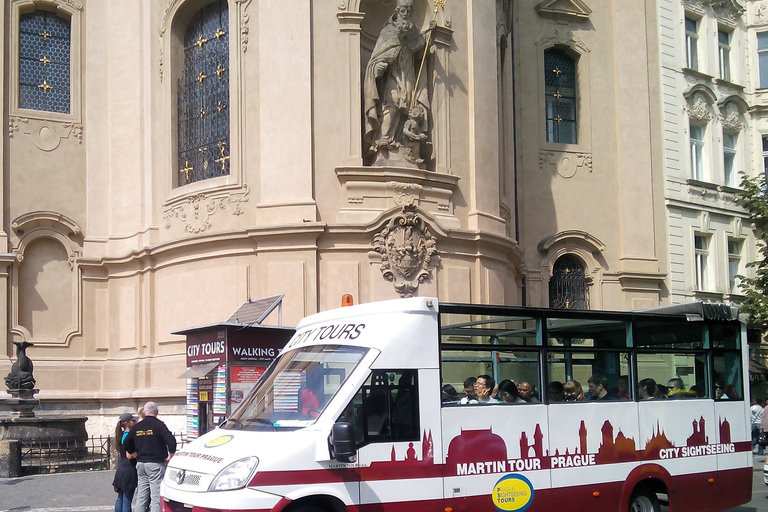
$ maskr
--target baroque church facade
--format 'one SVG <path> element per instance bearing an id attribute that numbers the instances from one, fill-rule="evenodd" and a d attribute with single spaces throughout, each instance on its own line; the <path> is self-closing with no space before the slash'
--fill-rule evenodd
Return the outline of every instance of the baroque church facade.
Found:
<path id="1" fill-rule="evenodd" d="M 0 236 L 6 352 L 0 371 L 7 371 L 16 355 L 11 341 L 29 341 L 42 408 L 88 414 L 90 431 L 109 430 L 116 414 L 153 398 L 175 431 L 184 428 L 185 340 L 173 331 L 224 321 L 247 299 L 283 294 L 282 324 L 295 325 L 305 315 L 339 306 L 345 293 L 358 303 L 412 296 L 436 296 L 442 301 L 621 310 L 654 306 L 672 301 L 668 223 L 664 110 L 659 9 L 665 2 L 615 2 L 611 0 L 414 0 L 140 0 L 7 0 L 2 11 L 4 67 L 2 217 Z M 405 33 L 403 18 L 413 23 L 407 45 L 390 30 Z M 732 100 L 740 116 L 746 112 L 743 102 Z"/>

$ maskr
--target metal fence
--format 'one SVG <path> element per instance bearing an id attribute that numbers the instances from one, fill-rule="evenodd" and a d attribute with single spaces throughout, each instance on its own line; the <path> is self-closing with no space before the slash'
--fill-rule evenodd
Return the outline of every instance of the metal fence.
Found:
<path id="1" fill-rule="evenodd" d="M 19 440 L 20 448 L 20 475 L 26 475 L 71 472 L 75 471 L 106 470 L 114 467 L 116 454 L 114 448 L 114 438 L 110 436 L 93 436 L 87 439 L 53 440 L 38 438 L 27 438 Z M 177 451 L 192 440 L 183 433 L 174 433 L 177 443 Z"/>

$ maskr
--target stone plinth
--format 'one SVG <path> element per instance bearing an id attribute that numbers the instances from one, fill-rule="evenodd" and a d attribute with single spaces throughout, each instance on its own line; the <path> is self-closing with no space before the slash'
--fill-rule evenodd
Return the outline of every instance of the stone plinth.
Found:
<path id="1" fill-rule="evenodd" d="M 34 394 L 38 393 L 39 389 L 8 389 L 7 393 L 11 394 L 11 398 L 5 400 L 5 402 L 12 410 L 11 416 L 15 418 L 18 417 L 35 417 L 33 410 L 39 404 L 39 400 L 34 398 Z"/>
<path id="2" fill-rule="evenodd" d="M 458 187 L 459 176 L 411 168 L 399 167 L 372 167 L 337 167 L 335 171 L 343 189 L 345 204 L 338 213 L 337 221 L 341 223 L 365 223 L 374 221 L 381 214 L 394 208 L 412 204 L 429 213 L 444 229 L 461 228 L 460 222 L 454 214 L 453 195 Z"/>
<path id="3" fill-rule="evenodd" d="M 88 437 L 85 425 L 87 417 L 67 417 L 59 416 L 43 417 L 20 417 L 0 418 L 0 440 L 15 439 L 75 440 L 84 442 Z"/>

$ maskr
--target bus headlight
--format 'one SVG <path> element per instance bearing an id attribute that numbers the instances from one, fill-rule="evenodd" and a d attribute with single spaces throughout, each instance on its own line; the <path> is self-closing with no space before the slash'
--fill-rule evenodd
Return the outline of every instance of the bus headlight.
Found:
<path id="1" fill-rule="evenodd" d="M 212 482 L 209 487 L 209 491 L 230 490 L 241 488 L 247 484 L 251 477 L 259 462 L 257 457 L 248 457 L 239 460 L 229 465 L 220 472 Z"/>

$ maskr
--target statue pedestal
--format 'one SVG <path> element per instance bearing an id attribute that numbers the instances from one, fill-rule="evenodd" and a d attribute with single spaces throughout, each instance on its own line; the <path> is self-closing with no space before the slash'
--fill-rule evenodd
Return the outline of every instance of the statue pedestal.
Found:
<path id="1" fill-rule="evenodd" d="M 413 205 L 428 213 L 445 229 L 453 229 L 462 228 L 459 219 L 454 215 L 453 194 L 458 188 L 458 176 L 405 167 L 389 167 L 362 166 L 358 167 L 336 167 L 335 172 L 343 188 L 345 203 L 338 213 L 337 219 L 338 223 L 361 224 L 372 222 L 383 213 L 402 206 Z"/>
<path id="2" fill-rule="evenodd" d="M 38 399 L 34 398 L 34 394 L 38 393 L 39 389 L 10 389 L 6 391 L 11 395 L 11 398 L 6 399 L 5 402 L 12 410 L 11 415 L 12 418 L 30 418 L 35 416 L 33 409 L 41 402 Z"/>

